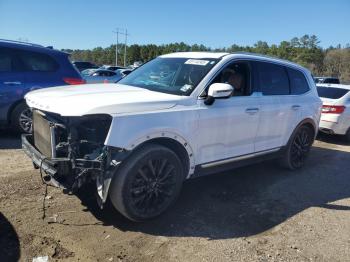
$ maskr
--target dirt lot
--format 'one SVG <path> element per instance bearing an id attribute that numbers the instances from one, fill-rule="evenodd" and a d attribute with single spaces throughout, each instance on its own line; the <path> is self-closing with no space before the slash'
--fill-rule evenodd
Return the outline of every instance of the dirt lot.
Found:
<path id="1" fill-rule="evenodd" d="M 62 194 L 60 190 L 49 187 L 46 213 L 47 217 L 43 220 L 42 204 L 44 189 L 40 181 L 39 172 L 33 169 L 31 163 L 21 150 L 19 139 L 6 133 L 0 133 L 0 261 L 32 261 L 32 257 L 48 255 L 50 261 L 248 261 L 350 261 L 350 145 L 337 138 L 322 137 L 315 143 L 306 167 L 296 172 L 288 172 L 279 168 L 274 161 L 238 169 L 229 172 L 191 180 L 186 182 L 179 200 L 169 212 L 155 220 L 141 224 L 132 223 L 122 217 L 109 206 L 102 211 L 97 207 L 94 196 L 88 188 L 82 191 L 79 197 Z"/>

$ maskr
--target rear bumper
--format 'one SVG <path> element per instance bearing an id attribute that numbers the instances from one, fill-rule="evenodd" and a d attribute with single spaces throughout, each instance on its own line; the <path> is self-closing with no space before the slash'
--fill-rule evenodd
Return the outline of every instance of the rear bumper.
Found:
<path id="1" fill-rule="evenodd" d="M 345 125 L 344 123 L 334 122 L 326 120 L 322 120 L 322 118 L 319 125 L 319 130 L 322 132 L 330 134 L 337 134 L 342 135 L 346 134 L 347 130 L 349 129 L 350 125 Z"/>

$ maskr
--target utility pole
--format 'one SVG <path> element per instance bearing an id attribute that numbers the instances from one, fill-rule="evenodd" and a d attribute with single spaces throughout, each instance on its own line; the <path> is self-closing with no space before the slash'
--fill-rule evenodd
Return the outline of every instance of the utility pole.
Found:
<path id="1" fill-rule="evenodd" d="M 119 28 L 115 28 L 117 29 L 112 32 L 117 34 L 116 52 L 116 63 L 115 63 L 117 67 L 118 65 L 118 49 L 119 39 L 119 35 L 120 31 L 119 33 Z"/>
<path id="2" fill-rule="evenodd" d="M 125 39 L 124 54 L 124 66 L 126 66 L 126 62 L 127 46 L 127 37 L 129 34 L 127 33 L 127 29 L 125 29 L 125 33 L 119 30 L 119 28 L 115 28 L 117 29 L 112 32 L 117 34 L 116 54 L 116 66 L 118 66 L 118 52 L 119 38 L 119 34 L 124 35 L 125 35 Z"/>
<path id="3" fill-rule="evenodd" d="M 127 35 L 128 37 L 127 29 L 125 29 L 125 39 L 124 54 L 124 67 L 126 67 L 126 61 L 127 47 Z"/>

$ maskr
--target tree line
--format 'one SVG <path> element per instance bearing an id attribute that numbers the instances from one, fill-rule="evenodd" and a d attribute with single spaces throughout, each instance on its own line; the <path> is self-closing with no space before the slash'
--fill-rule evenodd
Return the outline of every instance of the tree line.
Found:
<path id="1" fill-rule="evenodd" d="M 322 48 L 319 45 L 320 41 L 316 35 L 305 35 L 299 38 L 295 37 L 288 41 L 283 41 L 278 44 L 273 44 L 269 45 L 264 41 L 259 41 L 252 46 L 241 46 L 234 44 L 229 47 L 219 48 L 214 49 L 206 46 L 197 44 L 189 45 L 182 42 L 178 43 L 165 44 L 161 45 L 150 44 L 142 45 L 135 44 L 127 46 L 127 66 L 136 61 L 146 62 L 160 55 L 175 52 L 197 51 L 234 52 L 251 52 L 281 58 L 295 62 L 310 69 L 315 76 L 328 76 L 339 77 L 342 82 L 346 83 L 350 83 L 350 45 Z M 64 49 L 65 52 L 71 53 L 71 60 L 89 61 L 100 65 L 104 64 L 115 65 L 116 45 L 112 45 L 106 48 L 98 47 L 91 50 L 69 49 Z M 123 65 L 124 53 L 124 44 L 118 44 L 119 53 L 118 60 L 119 65 Z"/>

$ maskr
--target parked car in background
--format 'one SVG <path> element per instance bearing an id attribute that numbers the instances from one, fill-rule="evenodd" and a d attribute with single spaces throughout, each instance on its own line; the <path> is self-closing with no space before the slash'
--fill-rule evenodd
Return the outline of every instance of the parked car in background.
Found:
<path id="1" fill-rule="evenodd" d="M 37 168 L 46 174 L 43 180 L 51 184 L 60 185 L 72 193 L 88 181 L 95 182 L 98 202 L 102 208 L 108 196 L 119 213 L 134 221 L 141 221 L 153 218 L 164 212 L 178 198 L 184 179 L 217 172 L 263 160 L 278 158 L 287 169 L 295 170 L 303 166 L 318 130 L 322 104 L 310 72 L 301 66 L 287 61 L 247 53 L 241 54 L 188 52 L 163 55 L 145 64 L 115 84 L 97 84 L 79 88 L 61 87 L 28 93 L 25 100 L 33 110 L 35 128 L 33 134 L 22 136 L 22 146 Z"/>
<path id="2" fill-rule="evenodd" d="M 350 85 L 330 84 L 317 84 L 317 90 L 320 97 L 323 102 L 322 112 L 320 124 L 320 131 L 329 134 L 334 134 L 345 135 L 348 141 L 350 142 Z"/>
<path id="3" fill-rule="evenodd" d="M 126 67 L 120 66 L 116 66 L 104 65 L 99 68 L 100 69 L 107 69 L 105 70 L 115 71 L 121 69 L 126 69 Z"/>
<path id="4" fill-rule="evenodd" d="M 0 126 L 5 127 L 11 126 L 15 131 L 30 133 L 32 128 L 31 112 L 24 101 L 24 97 L 27 92 L 38 89 L 55 86 L 81 84 L 85 82 L 77 71 L 70 62 L 68 58 L 69 54 L 56 50 L 38 45 L 16 41 L 4 40 L 0 40 Z"/>
<path id="5" fill-rule="evenodd" d="M 136 68 L 140 67 L 143 63 L 140 61 L 135 61 L 131 66 L 131 68 L 135 69 Z"/>
<path id="6" fill-rule="evenodd" d="M 93 70 L 90 74 L 84 75 L 82 75 L 86 82 L 89 83 L 115 83 L 121 79 L 123 77 L 121 72 L 108 70 L 104 69 L 98 69 L 94 71 Z"/>
<path id="7" fill-rule="evenodd" d="M 320 83 L 327 84 L 340 84 L 340 82 L 338 78 L 334 77 L 314 77 L 314 80 L 316 84 L 322 84 Z"/>
<path id="8" fill-rule="evenodd" d="M 132 72 L 134 69 L 120 69 L 116 71 L 120 71 L 119 72 L 123 78 Z"/>
<path id="9" fill-rule="evenodd" d="M 82 76 L 86 76 L 90 75 L 97 70 L 99 70 L 95 68 L 95 69 L 88 68 L 90 69 L 86 69 L 80 72 Z"/>
<path id="10" fill-rule="evenodd" d="M 82 61 L 72 61 L 72 63 L 79 71 L 80 72 L 86 69 L 95 69 L 93 68 L 97 69 L 99 68 L 98 66 L 90 62 Z"/>

